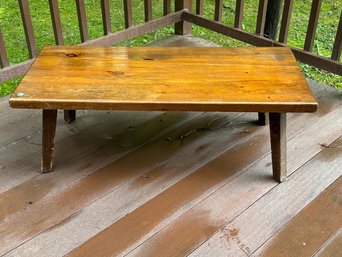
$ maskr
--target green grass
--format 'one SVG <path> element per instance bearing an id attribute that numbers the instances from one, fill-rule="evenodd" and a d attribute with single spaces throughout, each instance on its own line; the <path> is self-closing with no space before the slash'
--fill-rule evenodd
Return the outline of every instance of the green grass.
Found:
<path id="1" fill-rule="evenodd" d="M 28 59 L 28 53 L 17 0 L 0 0 L 0 24 L 4 37 L 8 56 L 11 65 L 15 64 Z M 330 57 L 332 49 L 340 12 L 342 8 L 342 0 L 323 0 L 313 52 L 323 56 Z M 47 0 L 31 0 L 29 2 L 38 49 L 46 45 L 54 44 L 54 40 L 49 9 Z M 294 5 L 289 34 L 288 43 L 292 46 L 303 48 L 310 10 L 311 0 L 294 0 Z M 59 0 L 59 4 L 63 29 L 65 44 L 80 44 L 80 39 L 75 4 L 75 0 Z M 90 39 L 94 39 L 103 35 L 100 4 L 100 0 L 85 0 Z M 342 89 L 342 77 L 305 65 L 301 66 L 306 76 L 325 84 Z M 198 27 L 194 25 L 193 34 L 222 45 L 232 47 L 247 46 L 244 43 Z M 137 46 L 149 43 L 163 38 L 173 33 L 173 27 L 167 27 L 148 34 L 118 44 L 123 45 Z M 258 0 L 245 0 L 245 13 L 243 23 L 243 29 L 254 33 L 258 4 Z M 111 10 L 113 31 L 118 31 L 124 29 L 122 0 L 111 0 Z M 224 0 L 223 22 L 229 25 L 233 25 L 234 18 L 235 0 Z M 133 14 L 134 26 L 144 22 L 143 1 L 133 0 Z M 11 94 L 22 78 L 17 78 L 0 84 L 0 95 Z M 162 0 L 153 0 L 153 18 L 162 17 Z M 205 5 L 205 17 L 214 18 L 214 0 L 206 0 Z"/>

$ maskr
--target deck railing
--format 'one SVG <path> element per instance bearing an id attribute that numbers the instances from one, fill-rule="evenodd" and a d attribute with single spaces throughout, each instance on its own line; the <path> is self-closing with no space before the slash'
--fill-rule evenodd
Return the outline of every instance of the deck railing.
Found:
<path id="1" fill-rule="evenodd" d="M 280 31 L 278 40 L 274 40 L 264 37 L 264 32 L 267 6 L 268 0 L 259 0 L 257 18 L 255 26 L 255 34 L 242 30 L 242 24 L 244 12 L 244 0 L 236 0 L 234 26 L 229 26 L 222 22 L 223 0 L 216 0 L 213 20 L 203 17 L 205 1 L 201 0 L 174 0 L 175 12 L 171 12 L 171 0 L 163 0 L 163 17 L 157 19 L 153 19 L 152 12 L 152 0 L 144 0 L 144 11 L 145 23 L 133 27 L 132 0 L 123 0 L 124 6 L 124 13 L 125 29 L 114 33 L 111 26 L 110 0 L 101 0 L 101 10 L 103 29 L 103 37 L 89 40 L 88 26 L 84 0 L 75 0 L 81 41 L 81 45 L 98 45 L 107 46 L 119 43 L 169 25 L 175 24 L 175 34 L 186 34 L 191 33 L 191 25 L 194 24 L 255 46 L 286 46 L 293 4 L 293 0 L 284 0 L 284 4 L 282 18 L 280 24 Z M 317 23 L 322 0 L 312 0 L 310 16 L 303 49 L 291 47 L 297 60 L 315 67 L 320 68 L 342 76 L 342 64 L 339 62 L 341 54 L 342 44 L 342 9 L 332 51 L 331 58 L 323 57 L 312 53 L 313 44 L 317 28 Z M 31 64 L 37 54 L 37 47 L 29 7 L 28 0 L 18 0 L 29 56 L 29 60 L 10 66 L 6 51 L 4 40 L 0 29 L 0 82 L 6 81 L 24 74 Z M 50 12 L 55 41 L 58 46 L 64 43 L 58 0 L 49 0 Z M 195 8 L 195 12 L 191 12 L 193 3 Z"/>
<path id="2" fill-rule="evenodd" d="M 288 35 L 293 4 L 294 0 L 284 0 L 283 12 L 280 24 L 280 31 L 278 40 L 274 40 L 264 37 L 264 32 L 268 0 L 259 0 L 257 19 L 254 34 L 242 30 L 244 0 L 236 0 L 235 17 L 235 21 L 233 27 L 221 23 L 223 2 L 222 0 L 216 0 L 215 3 L 214 19 L 213 20 L 202 17 L 204 5 L 204 0 L 196 0 L 196 14 L 187 11 L 182 15 L 182 19 L 205 28 L 222 34 L 255 46 L 286 46 Z M 290 46 L 297 60 L 315 67 L 320 68 L 339 75 L 342 75 L 342 64 L 338 61 L 340 60 L 342 45 L 342 9 L 341 11 L 331 56 L 330 58 L 323 57 L 312 53 L 313 45 L 317 28 L 317 24 L 321 6 L 322 0 L 312 0 L 311 10 L 305 39 L 304 48 L 300 49 Z"/>

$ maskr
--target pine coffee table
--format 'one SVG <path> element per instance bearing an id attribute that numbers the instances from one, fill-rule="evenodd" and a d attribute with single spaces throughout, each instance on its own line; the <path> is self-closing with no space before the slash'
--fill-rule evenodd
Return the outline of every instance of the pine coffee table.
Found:
<path id="1" fill-rule="evenodd" d="M 276 181 L 281 182 L 286 178 L 286 112 L 315 112 L 318 105 L 290 49 L 285 47 L 261 48 L 256 47 L 244 48 L 138 47 L 91 47 L 69 46 L 49 46 L 43 48 L 9 101 L 11 107 L 18 108 L 43 109 L 42 167 L 42 172 L 52 171 L 52 166 L 57 110 L 74 110 L 81 109 L 104 110 L 182 111 L 261 112 L 269 113 L 269 119 L 272 155 L 273 176 Z"/>

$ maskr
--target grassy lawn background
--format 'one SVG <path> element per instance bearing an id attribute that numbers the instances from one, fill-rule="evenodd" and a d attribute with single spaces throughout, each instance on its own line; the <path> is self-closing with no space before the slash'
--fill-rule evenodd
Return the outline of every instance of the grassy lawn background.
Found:
<path id="1" fill-rule="evenodd" d="M 17 0 L 0 0 L 0 26 L 2 30 L 10 63 L 12 65 L 28 59 L 28 54 Z M 331 54 L 339 17 L 342 7 L 342 0 L 323 0 L 313 51 L 328 58 Z M 29 0 L 30 8 L 38 49 L 46 45 L 55 44 L 54 40 L 49 9 L 48 0 Z M 294 0 L 294 5 L 289 34 L 288 44 L 299 48 L 303 48 L 312 0 Z M 59 4 L 63 29 L 65 44 L 79 44 L 80 40 L 75 3 L 75 0 L 59 0 Z M 100 0 L 85 0 L 90 39 L 94 39 L 103 35 Z M 306 76 L 325 84 L 342 89 L 342 77 L 308 66 L 300 64 Z M 194 26 L 193 34 L 222 45 L 233 47 L 246 46 L 246 44 L 207 30 Z M 173 27 L 167 27 L 159 30 L 120 44 L 134 46 L 146 44 L 163 38 L 173 33 Z M 246 0 L 243 24 L 243 29 L 254 33 L 258 6 L 258 0 Z M 110 0 L 113 31 L 124 30 L 123 0 Z M 225 0 L 224 5 L 222 22 L 233 26 L 234 18 L 235 0 Z M 134 26 L 144 22 L 143 0 L 133 0 L 133 14 Z M 0 95 L 5 95 L 12 92 L 21 78 L 17 78 L 10 81 L 0 84 Z M 210 18 L 214 17 L 214 0 L 206 0 L 204 4 L 205 8 L 204 16 Z M 162 0 L 153 0 L 153 18 L 162 17 Z"/>

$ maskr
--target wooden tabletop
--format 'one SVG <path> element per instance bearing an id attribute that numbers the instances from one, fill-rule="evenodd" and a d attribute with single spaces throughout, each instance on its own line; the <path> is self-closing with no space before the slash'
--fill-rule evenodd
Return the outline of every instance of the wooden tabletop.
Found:
<path id="1" fill-rule="evenodd" d="M 10 106 L 18 108 L 67 109 L 128 110 L 176 110 L 199 111 L 248 111 L 271 112 L 314 112 L 317 108 L 317 104 L 290 49 L 286 48 L 254 48 L 203 48 L 151 47 L 90 47 L 68 46 L 48 46 L 43 49 L 10 99 Z"/>

